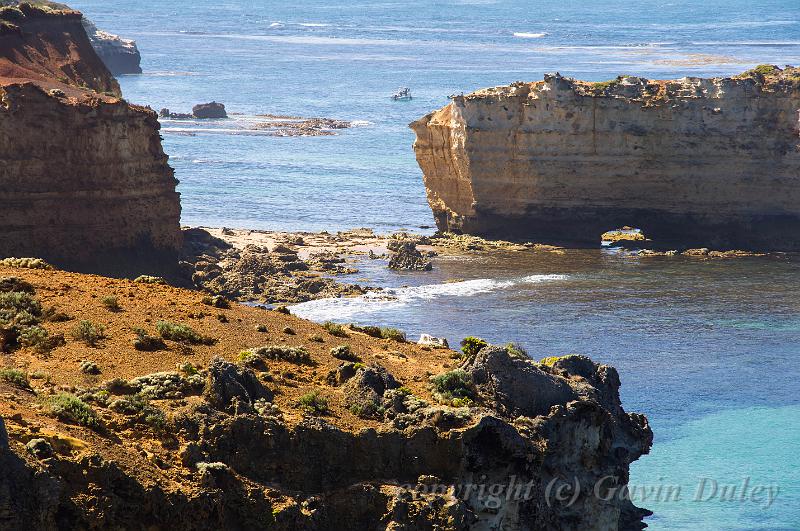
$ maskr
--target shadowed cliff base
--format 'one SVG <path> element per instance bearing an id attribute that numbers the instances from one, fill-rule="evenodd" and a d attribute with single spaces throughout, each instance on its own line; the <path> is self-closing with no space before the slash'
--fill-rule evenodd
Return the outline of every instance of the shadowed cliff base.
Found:
<path id="1" fill-rule="evenodd" d="M 414 147 L 423 174 L 429 202 L 439 230 L 579 246 L 596 245 L 602 232 L 625 225 L 641 228 L 656 246 L 677 248 L 695 246 L 773 251 L 800 250 L 800 156 L 798 118 L 800 103 L 800 68 L 764 65 L 731 78 L 687 78 L 663 81 L 624 75 L 607 82 L 591 83 L 548 74 L 543 81 L 485 89 L 465 96 L 455 96 L 450 104 L 410 124 L 416 135 Z"/>
<path id="2" fill-rule="evenodd" d="M 504 239 L 520 242 L 534 241 L 538 243 L 574 248 L 600 247 L 602 233 L 625 226 L 640 228 L 648 239 L 640 244 L 653 250 L 685 249 L 703 247 L 714 249 L 743 249 L 759 251 L 800 251 L 800 241 L 794 236 L 800 233 L 800 217 L 787 215 L 761 215 L 732 217 L 722 223 L 716 215 L 691 215 L 640 209 L 593 209 L 543 208 L 537 210 L 531 209 L 527 216 L 510 216 L 489 212 L 480 212 L 476 217 L 464 218 L 448 216 L 446 212 L 436 212 L 437 227 L 444 231 L 479 235 L 491 239 Z"/>

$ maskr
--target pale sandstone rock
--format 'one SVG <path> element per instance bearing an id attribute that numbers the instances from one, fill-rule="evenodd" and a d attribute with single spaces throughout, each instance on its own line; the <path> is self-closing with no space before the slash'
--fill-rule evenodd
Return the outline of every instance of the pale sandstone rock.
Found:
<path id="1" fill-rule="evenodd" d="M 766 76 L 755 74 L 733 78 L 687 78 L 661 82 L 631 77 L 604 84 L 593 84 L 548 74 L 543 81 L 487 89 L 465 96 L 455 96 L 450 104 L 410 124 L 417 136 L 414 146 L 424 177 L 428 199 L 440 230 L 540 241 L 598 244 L 602 232 L 626 225 L 638 227 L 657 243 L 747 249 L 800 249 L 800 153 L 798 133 L 800 70 L 788 68 Z"/>

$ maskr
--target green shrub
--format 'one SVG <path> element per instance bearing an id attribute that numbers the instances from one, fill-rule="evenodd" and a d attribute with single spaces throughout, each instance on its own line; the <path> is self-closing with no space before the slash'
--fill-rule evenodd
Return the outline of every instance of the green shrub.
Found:
<path id="1" fill-rule="evenodd" d="M 351 351 L 350 345 L 341 345 L 331 349 L 330 352 L 333 357 L 340 360 L 354 362 L 359 362 L 363 360 L 360 357 Z"/>
<path id="2" fill-rule="evenodd" d="M 19 337 L 19 341 L 22 346 L 29 347 L 42 354 L 49 352 L 55 348 L 65 344 L 64 336 L 61 334 L 50 335 L 46 329 L 38 326 L 31 326 L 20 331 Z"/>
<path id="3" fill-rule="evenodd" d="M 398 329 L 389 327 L 380 327 L 380 337 L 384 339 L 388 339 L 393 340 L 399 342 L 406 342 L 406 334 L 402 331 Z"/>
<path id="4" fill-rule="evenodd" d="M 122 309 L 119 303 L 117 298 L 113 296 L 106 296 L 101 299 L 101 302 L 106 309 L 112 312 L 120 312 Z"/>
<path id="5" fill-rule="evenodd" d="M 284 327 L 282 330 L 283 333 L 289 335 L 296 335 L 296 331 L 292 328 L 287 326 L 288 327 Z"/>
<path id="6" fill-rule="evenodd" d="M 461 345 L 463 354 L 467 357 L 472 357 L 476 355 L 479 351 L 489 345 L 486 341 L 480 338 L 472 336 L 468 336 L 461 341 Z"/>
<path id="7" fill-rule="evenodd" d="M 105 338 L 105 328 L 101 325 L 95 324 L 88 320 L 82 320 L 73 330 L 72 334 L 75 339 L 82 341 L 89 346 L 96 347 L 101 340 Z"/>
<path id="8" fill-rule="evenodd" d="M 42 311 L 40 303 L 30 293 L 18 291 L 12 291 L 10 292 L 4 292 L 0 293 L 0 319 L 8 321 L 19 321 L 18 316 L 21 314 L 27 314 L 35 318 L 41 315 Z"/>
<path id="9" fill-rule="evenodd" d="M 44 406 L 49 414 L 65 422 L 81 425 L 98 431 L 102 426 L 101 420 L 90 406 L 74 395 L 67 393 L 60 393 L 55 395 L 49 396 L 44 399 Z"/>
<path id="10" fill-rule="evenodd" d="M 320 395 L 318 391 L 313 391 L 300 397 L 298 401 L 298 407 L 304 412 L 311 415 L 323 415 L 329 412 L 327 398 Z"/>
<path id="11" fill-rule="evenodd" d="M 206 336 L 200 334 L 187 325 L 174 323 L 166 321 L 159 321 L 156 326 L 158 332 L 163 339 L 179 342 L 184 342 L 192 344 L 199 344 L 210 345 L 215 343 L 215 340 Z"/>
<path id="12" fill-rule="evenodd" d="M 551 356 L 543 358 L 539 361 L 539 364 L 552 367 L 557 361 L 565 357 L 566 356 Z"/>
<path id="13" fill-rule="evenodd" d="M 273 311 L 287 315 L 291 314 L 290 310 L 287 306 L 283 305 L 279 305 L 273 309 Z"/>
<path id="14" fill-rule="evenodd" d="M 328 333 L 336 337 L 349 337 L 346 331 L 342 325 L 328 321 L 321 325 Z"/>
<path id="15" fill-rule="evenodd" d="M 80 363 L 80 369 L 82 373 L 90 375 L 95 375 L 100 374 L 101 371 L 96 363 L 90 360 L 85 360 Z"/>
<path id="16" fill-rule="evenodd" d="M 266 333 L 268 332 L 268 328 L 267 326 L 263 324 L 260 324 L 256 326 L 256 331 L 260 333 Z"/>
<path id="17" fill-rule="evenodd" d="M 214 296 L 206 296 L 202 298 L 201 302 L 204 304 L 215 307 L 221 309 L 230 309 L 230 301 L 225 297 L 221 295 L 216 295 Z"/>
<path id="18" fill-rule="evenodd" d="M 764 76 L 772 74 L 779 70 L 775 65 L 765 64 L 761 64 L 754 67 L 754 68 L 743 73 L 740 77 L 748 77 L 756 75 L 760 76 Z"/>
<path id="19" fill-rule="evenodd" d="M 528 353 L 522 346 L 518 344 L 513 342 L 509 342 L 503 347 L 511 357 L 521 359 L 529 359 Z"/>
<path id="20" fill-rule="evenodd" d="M 277 361 L 285 361 L 297 364 L 313 364 L 313 361 L 308 351 L 301 347 L 289 347 L 272 345 L 248 350 L 239 355 L 242 359 L 245 353 L 251 354 L 262 359 L 267 359 Z"/>
<path id="21" fill-rule="evenodd" d="M 312 342 L 323 343 L 324 343 L 324 339 L 321 335 L 315 334 L 313 334 L 308 336 L 308 340 Z"/>
<path id="22" fill-rule="evenodd" d="M 378 338 L 382 338 L 381 328 L 377 326 L 362 326 L 352 323 L 349 326 L 349 328 L 355 331 L 363 333 L 372 337 Z"/>
<path id="23" fill-rule="evenodd" d="M 136 328 L 134 331 L 138 337 L 134 341 L 134 348 L 139 351 L 151 352 L 166 349 L 166 345 L 162 339 L 160 338 L 148 335 L 146 331 L 140 328 Z"/>
<path id="24" fill-rule="evenodd" d="M 0 370 L 0 379 L 16 387 L 23 389 L 30 389 L 30 384 L 28 376 L 24 371 L 13 368 L 4 368 Z"/>
<path id="25" fill-rule="evenodd" d="M 456 369 L 430 378 L 433 392 L 435 398 L 441 402 L 452 403 L 458 399 L 473 399 L 474 395 L 472 378 L 467 372 L 462 369 Z"/>

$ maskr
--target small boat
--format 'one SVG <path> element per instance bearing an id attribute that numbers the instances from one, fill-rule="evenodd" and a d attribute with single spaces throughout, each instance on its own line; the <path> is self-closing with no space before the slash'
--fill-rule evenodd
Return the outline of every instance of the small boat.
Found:
<path id="1" fill-rule="evenodd" d="M 410 89 L 406 87 L 402 87 L 396 92 L 390 98 L 395 101 L 408 101 L 412 99 L 411 92 L 410 94 Z"/>

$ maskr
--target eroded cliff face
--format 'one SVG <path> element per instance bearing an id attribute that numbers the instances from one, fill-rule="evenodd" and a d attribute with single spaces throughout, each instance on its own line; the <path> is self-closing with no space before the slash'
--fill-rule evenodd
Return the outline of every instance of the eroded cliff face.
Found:
<path id="1" fill-rule="evenodd" d="M 322 326 L 280 313 L 233 305 L 223 311 L 229 319 L 192 319 L 198 333 L 216 340 L 194 345 L 190 364 L 183 350 L 171 341 L 157 352 L 131 356 L 130 328 L 154 315 L 171 320 L 209 310 L 197 292 L 61 272 L 0 268 L 0 290 L 24 289 L 44 307 L 54 306 L 73 315 L 103 312 L 108 334 L 101 348 L 90 349 L 74 342 L 54 347 L 45 358 L 21 346 L 7 355 L 14 365 L 52 374 L 52 380 L 0 381 L 0 505 L 0 528 L 9 530 L 90 529 L 260 529 L 301 530 L 382 529 L 435 530 L 594 530 L 641 529 L 644 512 L 618 492 L 627 484 L 630 463 L 649 451 L 653 436 L 645 417 L 622 409 L 617 370 L 576 355 L 538 362 L 491 345 L 454 363 L 455 352 L 399 342 L 384 350 L 385 342 L 350 329 L 345 339 L 328 334 Z M 48 404 L 67 387 L 92 411 L 80 417 L 48 409 Z M 275 332 L 289 325 L 295 332 L 270 347 L 252 348 L 229 362 L 243 347 L 262 344 L 265 333 L 254 332 L 256 322 Z M 458 375 L 458 383 L 446 388 L 471 398 L 457 403 L 421 373 Z M 124 294 L 124 312 L 114 313 L 95 307 L 97 293 Z M 96 361 L 101 376 L 88 379 L 75 361 L 77 353 L 85 352 Z M 362 363 L 342 361 L 332 345 L 344 342 Z M 54 335 L 72 324 L 42 323 Z M 303 340 L 313 334 L 323 338 L 324 343 Z"/>
<path id="2" fill-rule="evenodd" d="M 81 13 L 26 6 L 0 9 L 0 200 L 4 208 L 0 209 L 0 256 L 37 256 L 66 267 L 131 274 L 161 270 L 176 262 L 181 240 L 179 225 L 180 206 L 173 172 L 161 147 L 158 122 L 154 111 L 121 100 L 117 83 L 94 52 L 81 23 Z"/>
<path id="3" fill-rule="evenodd" d="M 429 202 L 441 230 L 560 243 L 597 244 L 603 231 L 627 225 L 640 228 L 658 244 L 791 250 L 800 249 L 800 147 L 798 116 L 800 105 L 800 69 L 761 68 L 738 77 L 657 81 L 627 76 L 607 83 L 588 83 L 550 74 L 542 81 L 488 89 L 455 98 L 449 105 L 411 124 L 417 136 L 414 148 L 423 173 Z"/>

